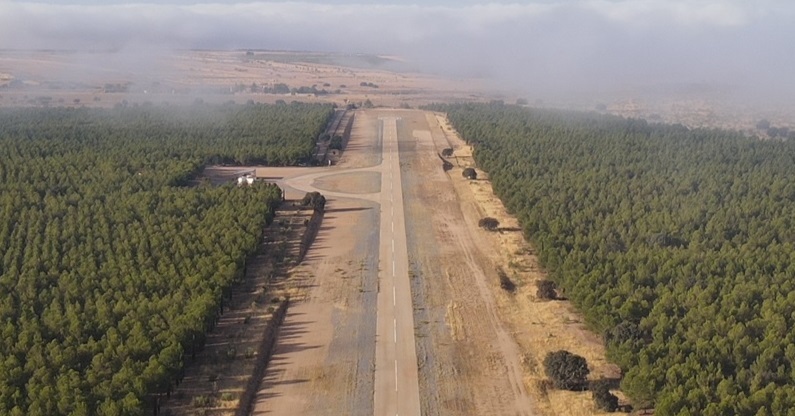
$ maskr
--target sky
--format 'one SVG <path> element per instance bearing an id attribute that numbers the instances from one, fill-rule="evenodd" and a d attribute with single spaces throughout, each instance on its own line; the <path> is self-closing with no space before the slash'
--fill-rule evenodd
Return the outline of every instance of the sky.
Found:
<path id="1" fill-rule="evenodd" d="M 702 84 L 735 89 L 785 99 L 795 96 L 795 46 L 795 2 L 788 0 L 543 0 L 485 2 L 474 0 L 399 1 L 395 0 L 360 1 L 342 0 L 281 1 L 109 0 L 50 0 L 30 1 L 0 0 L 0 49 L 63 49 L 128 51 L 133 57 L 148 52 L 198 48 L 307 50 L 401 55 L 423 70 L 459 76 L 479 76 L 492 79 L 509 88 L 543 91 L 564 90 L 608 90 L 641 85 L 662 88 L 679 85 Z"/>

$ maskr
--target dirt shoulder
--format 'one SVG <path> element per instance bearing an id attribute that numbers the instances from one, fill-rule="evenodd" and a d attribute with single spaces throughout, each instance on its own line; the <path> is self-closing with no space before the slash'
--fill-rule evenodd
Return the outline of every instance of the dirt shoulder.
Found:
<path id="1" fill-rule="evenodd" d="M 587 359 L 591 372 L 590 379 L 619 377 L 620 370 L 605 360 L 605 350 L 600 336 L 588 330 L 582 322 L 582 318 L 568 301 L 546 301 L 535 298 L 536 282 L 546 278 L 546 274 L 539 264 L 531 244 L 525 241 L 516 219 L 509 214 L 501 202 L 494 194 L 486 174 L 479 171 L 480 179 L 475 181 L 465 180 L 461 174 L 463 168 L 473 166 L 472 150 L 450 127 L 443 115 L 434 115 L 442 134 L 455 150 L 455 168 L 448 173 L 461 207 L 466 223 L 479 250 L 483 254 L 485 261 L 484 267 L 499 268 L 506 272 L 517 287 L 515 293 L 510 294 L 500 288 L 498 279 L 491 278 L 488 285 L 496 303 L 501 321 L 509 331 L 518 345 L 523 365 L 524 385 L 537 402 L 540 415 L 598 415 L 607 414 L 596 409 L 588 392 L 575 393 L 547 390 L 543 388 L 544 376 L 542 362 L 547 353 L 562 349 L 581 355 Z M 489 232 L 479 228 L 476 223 L 485 216 L 496 218 L 500 221 L 502 232 Z"/>
<path id="2" fill-rule="evenodd" d="M 369 311 L 375 301 L 375 280 L 373 276 L 377 269 L 377 250 L 371 250 L 373 237 L 377 238 L 377 227 L 370 226 L 377 218 L 377 208 L 370 202 L 332 200 L 327 203 L 327 211 L 318 236 L 303 263 L 289 272 L 284 284 L 290 288 L 293 301 L 280 332 L 271 362 L 258 394 L 253 414 L 327 415 L 348 414 L 372 414 L 372 370 L 370 366 L 374 350 L 375 322 Z M 361 239 L 353 238 L 352 235 L 363 235 Z"/>
<path id="3" fill-rule="evenodd" d="M 303 262 L 289 271 L 284 281 L 285 286 L 290 287 L 292 301 L 276 344 L 271 362 L 257 396 L 253 415 L 373 415 L 373 367 L 375 348 L 375 307 L 377 295 L 379 208 L 376 203 L 357 199 L 328 197 L 325 216 L 318 235 Z M 343 174 L 342 169 L 371 166 L 381 148 L 371 140 L 375 137 L 374 124 L 358 114 L 350 140 L 341 162 L 332 170 L 340 170 L 342 174 L 324 178 L 319 184 L 333 191 L 350 191 L 351 186 L 376 190 L 380 185 L 380 176 L 371 174 Z M 262 167 L 257 176 L 288 176 L 282 172 Z M 287 186 L 287 196 L 301 194 Z"/>
<path id="4" fill-rule="evenodd" d="M 410 267 L 412 279 L 422 410 L 424 415 L 535 415 L 535 406 L 524 385 L 519 350 L 500 318 L 489 283 L 497 278 L 491 263 L 482 253 L 473 231 L 469 226 L 449 176 L 442 171 L 442 164 L 437 155 L 448 144 L 436 142 L 440 135 L 434 133 L 424 112 L 406 112 L 401 114 L 400 135 L 400 152 Z"/>

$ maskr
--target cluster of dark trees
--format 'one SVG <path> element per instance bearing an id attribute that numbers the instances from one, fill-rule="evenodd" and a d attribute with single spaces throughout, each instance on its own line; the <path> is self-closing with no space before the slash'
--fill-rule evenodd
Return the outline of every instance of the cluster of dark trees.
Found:
<path id="1" fill-rule="evenodd" d="M 715 129 L 695 129 L 598 114 L 532 109 L 494 103 L 433 106 L 435 110 L 447 112 L 453 125 L 474 148 L 476 163 L 490 175 L 496 193 L 519 220 L 527 237 L 532 240 L 551 278 L 581 310 L 591 325 L 605 334 L 609 357 L 625 371 L 621 387 L 634 401 L 635 407 L 654 406 L 658 415 L 795 415 L 795 161 L 795 142 L 762 140 L 735 132 Z"/>
<path id="2" fill-rule="evenodd" d="M 309 86 L 293 87 L 283 83 L 277 83 L 272 86 L 269 86 L 265 84 L 260 85 L 256 83 L 252 83 L 249 87 L 245 84 L 236 84 L 232 91 L 233 92 L 244 92 L 272 94 L 312 94 L 316 96 L 321 95 L 326 95 L 332 93 L 324 88 L 318 89 L 316 85 Z M 340 90 L 335 90 L 334 93 L 340 93 Z M 329 86 L 331 85 L 325 82 L 324 86 Z"/>
<path id="3" fill-rule="evenodd" d="M 758 130 L 765 131 L 767 135 L 771 138 L 777 138 L 784 139 L 795 140 L 795 131 L 790 131 L 789 127 L 776 127 L 771 125 L 770 121 L 766 119 L 763 119 L 758 122 L 756 126 Z"/>
<path id="4" fill-rule="evenodd" d="M 375 88 L 379 88 L 379 86 L 378 85 L 371 82 L 360 82 L 360 86 L 365 87 Z"/>
<path id="5" fill-rule="evenodd" d="M 184 364 L 202 347 L 206 332 L 215 324 L 233 285 L 243 277 L 247 256 L 254 252 L 282 194 L 276 186 L 258 182 L 250 187 L 179 186 L 209 161 L 292 161 L 304 158 L 317 132 L 323 128 L 331 111 L 329 106 L 295 105 L 287 106 L 197 106 L 181 109 L 0 109 L 0 391 L 0 415 L 151 415 L 162 395 L 169 394 L 182 377 Z"/>

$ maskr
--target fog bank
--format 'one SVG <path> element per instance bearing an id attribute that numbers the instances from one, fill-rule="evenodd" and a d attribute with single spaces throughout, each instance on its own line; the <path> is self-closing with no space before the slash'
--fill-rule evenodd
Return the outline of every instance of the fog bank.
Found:
<path id="1" fill-rule="evenodd" d="M 170 49 L 219 48 L 245 48 L 389 54 L 403 56 L 419 69 L 451 75 L 487 77 L 503 87 L 541 96 L 553 94 L 605 94 L 628 88 L 650 88 L 663 91 L 689 85 L 705 85 L 739 94 L 792 102 L 795 86 L 791 73 L 795 58 L 790 42 L 795 38 L 795 3 L 781 0 L 744 1 L 624 0 L 590 0 L 505 2 L 487 3 L 442 1 L 413 4 L 384 1 L 361 4 L 339 0 L 308 2 L 240 2 L 194 3 L 187 0 L 174 0 L 170 3 L 128 3 L 117 0 L 111 3 L 54 1 L 40 3 L 0 0 L 0 49 L 48 49 L 115 50 L 135 57 L 117 59 L 135 65 L 146 54 L 158 55 Z"/>

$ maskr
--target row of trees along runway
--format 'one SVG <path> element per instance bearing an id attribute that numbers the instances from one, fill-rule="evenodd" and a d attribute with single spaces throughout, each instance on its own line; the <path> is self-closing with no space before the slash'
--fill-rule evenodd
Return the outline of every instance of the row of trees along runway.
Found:
<path id="1" fill-rule="evenodd" d="M 433 106 L 434 110 L 447 112 L 453 125 L 473 147 L 477 164 L 489 173 L 496 194 L 519 219 L 526 236 L 534 242 L 541 261 L 569 299 L 581 309 L 591 326 L 605 335 L 609 357 L 625 372 L 620 388 L 633 399 L 635 407 L 656 407 L 656 415 L 795 415 L 795 165 L 795 141 L 762 140 L 733 131 L 689 128 L 597 114 L 521 108 L 497 103 Z"/>

